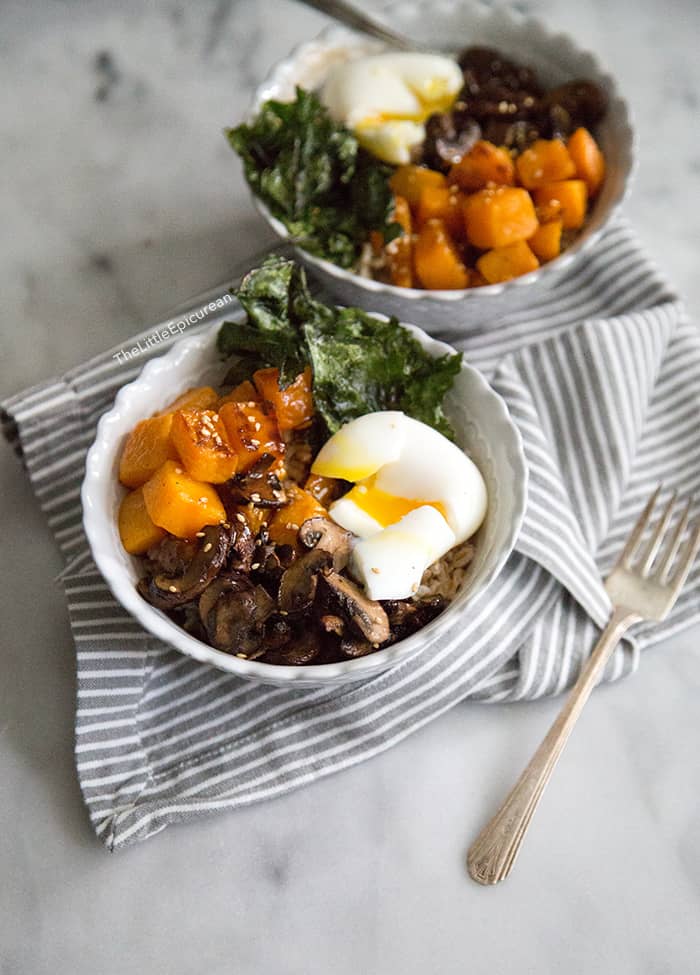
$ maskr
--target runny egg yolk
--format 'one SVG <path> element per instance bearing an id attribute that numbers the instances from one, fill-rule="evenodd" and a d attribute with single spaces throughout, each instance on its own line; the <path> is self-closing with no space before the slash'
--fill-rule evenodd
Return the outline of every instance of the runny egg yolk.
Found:
<path id="1" fill-rule="evenodd" d="M 384 491 L 376 486 L 372 477 L 365 483 L 357 485 L 348 492 L 344 497 L 353 503 L 383 527 L 394 524 L 411 511 L 426 505 L 432 506 L 446 518 L 446 511 L 444 505 L 439 501 L 411 499 L 395 496 Z"/>

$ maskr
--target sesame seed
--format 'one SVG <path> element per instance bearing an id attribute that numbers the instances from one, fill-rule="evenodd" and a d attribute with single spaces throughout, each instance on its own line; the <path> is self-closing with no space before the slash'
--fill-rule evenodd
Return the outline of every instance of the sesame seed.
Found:
<path id="1" fill-rule="evenodd" d="M 261 496 L 259 493 L 255 492 L 251 494 L 251 500 L 255 503 L 257 503 L 261 501 Z"/>
<path id="2" fill-rule="evenodd" d="M 205 533 L 204 531 L 200 531 L 196 533 L 196 537 L 200 538 L 205 537 Z"/>
<path id="3" fill-rule="evenodd" d="M 261 429 L 261 425 L 259 422 L 255 422 L 254 427 L 254 428 L 256 432 L 260 430 Z"/>
<path id="4" fill-rule="evenodd" d="M 217 413 L 213 413 L 212 416 L 212 420 L 216 422 L 218 422 L 219 418 L 219 414 Z"/>
<path id="5" fill-rule="evenodd" d="M 379 643 L 373 643 L 372 645 L 374 649 L 378 649 L 379 647 Z"/>
<path id="6" fill-rule="evenodd" d="M 246 405 L 247 405 L 248 408 L 255 408 L 257 405 L 255 401 L 248 401 Z"/>
<path id="7" fill-rule="evenodd" d="M 202 496 L 199 498 L 199 502 L 203 504 L 206 504 L 208 500 L 206 496 Z"/>
<path id="8" fill-rule="evenodd" d="M 247 659 L 247 655 L 243 653 L 236 653 L 235 656 L 242 659 Z"/>
<path id="9" fill-rule="evenodd" d="M 247 419 L 251 424 L 254 424 L 255 422 L 255 417 L 251 415 L 249 415 L 248 414 Z"/>
<path id="10" fill-rule="evenodd" d="M 294 530 L 298 530 L 299 529 L 299 525 L 296 523 L 290 523 L 292 522 L 288 523 L 288 527 Z"/>
<path id="11" fill-rule="evenodd" d="M 375 574 L 380 574 L 380 569 L 376 567 L 371 567 L 371 572 Z"/>
<path id="12" fill-rule="evenodd" d="M 205 553 L 209 552 L 212 548 L 213 547 L 211 542 L 207 542 L 203 549 Z"/>
<path id="13" fill-rule="evenodd" d="M 175 468 L 175 473 L 179 475 L 183 474 L 183 472 L 182 468 L 178 467 Z"/>
<path id="14" fill-rule="evenodd" d="M 171 593 L 177 593 L 178 591 L 177 587 L 174 585 L 170 585 L 168 588 Z"/>
<path id="15" fill-rule="evenodd" d="M 256 570 L 260 568 L 260 563 L 258 562 L 251 564 L 251 569 L 254 570 Z"/>
<path id="16" fill-rule="evenodd" d="M 250 442 L 253 446 L 258 447 L 260 446 L 260 441 L 256 439 L 251 439 Z"/>
<path id="17" fill-rule="evenodd" d="M 280 615 L 283 616 L 287 616 L 288 614 L 288 612 L 283 610 L 280 610 Z"/>
<path id="18" fill-rule="evenodd" d="M 247 522 L 243 514 L 237 512 L 236 517 L 239 522 L 243 523 Z"/>
<path id="19" fill-rule="evenodd" d="M 206 439 L 210 438 L 212 435 L 211 431 L 205 427 L 203 427 L 201 431 L 201 436 Z"/>

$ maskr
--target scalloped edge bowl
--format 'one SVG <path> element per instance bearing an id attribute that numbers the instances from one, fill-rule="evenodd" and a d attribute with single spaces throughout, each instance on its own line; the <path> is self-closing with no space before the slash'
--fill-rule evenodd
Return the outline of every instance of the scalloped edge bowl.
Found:
<path id="1" fill-rule="evenodd" d="M 224 369 L 215 348 L 220 321 L 204 332 L 177 341 L 167 354 L 147 363 L 137 379 L 120 389 L 111 410 L 100 419 L 94 442 L 87 454 L 85 476 L 81 491 L 86 535 L 95 561 L 116 599 L 151 634 L 192 658 L 252 681 L 287 686 L 324 686 L 372 676 L 432 645 L 474 598 L 496 578 L 515 545 L 524 514 L 527 495 L 527 468 L 521 438 L 504 401 L 477 370 L 464 363 L 445 402 L 460 442 L 481 469 L 490 496 L 487 518 L 475 538 L 476 553 L 459 594 L 443 613 L 418 633 L 385 649 L 362 658 L 329 664 L 297 667 L 272 665 L 239 658 L 218 650 L 194 638 L 140 597 L 134 587 L 140 575 L 138 561 L 123 550 L 117 528 L 117 512 L 125 490 L 118 482 L 118 463 L 124 440 L 137 421 L 164 408 L 180 390 L 204 383 L 216 384 Z M 438 356 L 454 350 L 411 325 L 404 325 L 431 355 Z"/>
<path id="2" fill-rule="evenodd" d="M 537 299 L 538 289 L 550 289 L 580 256 L 595 244 L 629 192 L 635 164 L 634 137 L 630 112 L 612 76 L 605 72 L 594 55 L 579 48 L 568 34 L 552 32 L 542 21 L 509 7 L 492 7 L 480 2 L 459 3 L 454 0 L 416 0 L 391 4 L 379 12 L 382 19 L 401 32 L 437 47 L 453 48 L 455 36 L 467 43 L 489 44 L 537 67 L 545 83 L 552 86 L 578 77 L 596 81 L 608 92 L 610 110 L 596 132 L 608 164 L 605 183 L 580 234 L 561 256 L 532 272 L 505 283 L 464 290 L 446 291 L 401 288 L 361 276 L 295 247 L 296 251 L 328 293 L 339 303 L 371 307 L 376 311 L 410 320 L 428 330 L 473 333 L 484 329 L 484 320 L 521 310 Z M 310 88 L 318 87 L 331 64 L 382 49 L 382 44 L 334 25 L 321 32 L 314 40 L 301 44 L 275 66 L 255 92 L 249 117 L 269 98 L 292 99 L 295 85 Z M 285 226 L 270 213 L 266 205 L 252 193 L 256 208 L 279 237 L 289 239 Z"/>

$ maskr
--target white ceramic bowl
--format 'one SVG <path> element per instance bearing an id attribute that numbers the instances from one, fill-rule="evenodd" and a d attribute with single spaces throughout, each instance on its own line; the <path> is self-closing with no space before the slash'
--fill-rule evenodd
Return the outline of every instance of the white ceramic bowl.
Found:
<path id="1" fill-rule="evenodd" d="M 244 659 L 219 651 L 191 636 L 138 595 L 135 586 L 140 576 L 139 561 L 123 551 L 117 528 L 117 512 L 125 490 L 118 482 L 119 458 L 126 436 L 139 420 L 163 409 L 180 391 L 202 384 L 218 384 L 226 370 L 215 349 L 219 322 L 206 332 L 178 341 L 166 355 L 149 361 L 137 379 L 121 389 L 111 410 L 100 419 L 94 443 L 88 452 L 82 492 L 85 531 L 96 563 L 118 601 L 152 634 L 195 659 L 245 678 L 277 685 L 316 686 L 358 679 L 383 670 L 433 643 L 458 614 L 467 611 L 469 602 L 497 576 L 515 543 L 526 504 L 527 470 L 520 436 L 501 397 L 496 394 L 477 370 L 464 364 L 446 400 L 446 409 L 454 425 L 460 445 L 471 455 L 485 477 L 490 504 L 485 522 L 476 537 L 476 554 L 459 595 L 439 617 L 412 637 L 365 657 L 331 664 L 295 667 L 272 665 Z M 453 350 L 412 326 L 406 326 L 430 354 L 437 356 Z"/>
<path id="2" fill-rule="evenodd" d="M 607 178 L 582 231 L 561 256 L 531 273 L 505 283 L 464 290 L 442 291 L 400 288 L 360 276 L 298 249 L 299 255 L 329 294 L 339 303 L 366 307 L 413 322 L 430 331 L 471 334 L 492 326 L 499 316 L 523 309 L 536 300 L 539 290 L 551 288 L 582 252 L 593 246 L 625 197 L 631 181 L 635 145 L 629 112 L 612 77 L 605 73 L 593 55 L 580 49 L 568 35 L 553 32 L 541 21 L 509 8 L 455 0 L 409 0 L 387 6 L 382 18 L 395 29 L 426 44 L 447 49 L 475 44 L 492 46 L 522 62 L 534 65 L 547 88 L 575 79 L 587 79 L 598 83 L 608 94 L 610 108 L 596 132 L 607 162 Z M 310 42 L 302 44 L 274 68 L 255 93 L 251 117 L 266 99 L 292 100 L 295 86 L 318 88 L 332 64 L 381 49 L 376 42 L 334 26 Z M 287 230 L 256 197 L 256 207 L 279 236 L 287 238 Z"/>

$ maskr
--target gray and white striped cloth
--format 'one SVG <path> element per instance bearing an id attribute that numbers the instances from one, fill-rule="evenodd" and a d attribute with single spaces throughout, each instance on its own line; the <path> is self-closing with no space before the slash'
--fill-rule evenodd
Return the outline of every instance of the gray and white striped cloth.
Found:
<path id="1" fill-rule="evenodd" d="M 660 480 L 684 493 L 700 490 L 700 337 L 661 275 L 641 251 L 626 223 L 618 220 L 591 254 L 524 314 L 505 316 L 465 342 L 450 333 L 443 336 L 464 348 L 470 361 L 483 369 L 506 400 L 523 436 L 531 474 L 530 500 L 518 548 L 495 584 L 477 599 L 434 649 L 362 684 L 326 690 L 292 690 L 257 686 L 188 659 L 144 633 L 114 600 L 90 558 L 82 528 L 79 495 L 85 457 L 99 416 L 108 409 L 118 388 L 135 376 L 147 357 L 162 352 L 162 345 L 121 366 L 110 352 L 3 403 L 5 433 L 19 445 L 34 490 L 68 563 L 63 576 L 77 652 L 76 758 L 79 778 L 94 829 L 111 850 L 148 837 L 173 822 L 266 799 L 372 757 L 462 700 L 509 701 L 557 693 L 571 683 L 609 609 L 602 581 L 645 499 Z M 637 629 L 635 639 L 616 651 L 605 677 L 614 680 L 636 668 L 640 649 L 700 619 L 700 567 L 696 569 L 672 616 L 661 626 Z"/>

